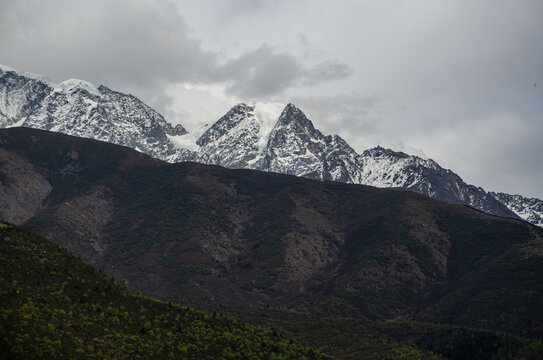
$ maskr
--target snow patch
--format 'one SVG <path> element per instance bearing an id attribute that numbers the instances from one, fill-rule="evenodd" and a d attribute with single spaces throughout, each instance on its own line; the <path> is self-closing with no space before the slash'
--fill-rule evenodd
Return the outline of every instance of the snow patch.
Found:
<path id="1" fill-rule="evenodd" d="M 7 125 L 6 128 L 13 127 L 19 127 L 23 126 L 24 123 L 26 119 L 26 117 L 24 117 L 22 118 L 10 125 Z"/>
<path id="2" fill-rule="evenodd" d="M 281 103 L 259 103 L 252 103 L 248 104 L 255 107 L 253 113 L 256 119 L 259 123 L 259 129 L 257 145 L 258 147 L 258 154 L 262 153 L 267 145 L 269 136 L 273 129 L 286 105 Z"/>
<path id="3" fill-rule="evenodd" d="M 87 98 L 84 98 L 83 101 L 91 108 L 93 108 L 97 106 L 98 104 L 97 102 Z"/>
<path id="4" fill-rule="evenodd" d="M 197 130 L 193 132 L 181 135 L 166 135 L 171 142 L 178 148 L 186 149 L 192 151 L 198 151 L 200 147 L 196 142 L 209 128 L 209 124 L 205 124 L 205 125 L 201 127 Z"/>
<path id="5" fill-rule="evenodd" d="M 91 83 L 83 80 L 77 79 L 72 78 L 64 81 L 56 85 L 54 91 L 64 91 L 66 92 L 71 90 L 76 87 L 85 90 L 89 93 L 96 96 L 101 96 L 101 93 L 97 87 Z"/>

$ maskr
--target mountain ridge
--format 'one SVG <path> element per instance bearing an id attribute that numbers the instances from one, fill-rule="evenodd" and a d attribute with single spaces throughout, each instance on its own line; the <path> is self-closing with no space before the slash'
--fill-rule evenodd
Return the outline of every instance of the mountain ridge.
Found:
<path id="1" fill-rule="evenodd" d="M 310 178 L 401 189 L 417 192 L 449 202 L 465 204 L 488 213 L 506 217 L 520 218 L 543 227 L 543 213 L 540 199 L 514 198 L 503 196 L 466 183 L 454 172 L 441 168 L 436 162 L 377 146 L 359 154 L 339 135 L 323 135 L 295 104 L 261 103 L 241 103 L 235 106 L 215 123 L 202 129 L 201 134 L 189 134 L 180 124 L 174 127 L 155 111 L 133 96 L 116 92 L 102 85 L 97 87 L 85 81 L 74 79 L 56 84 L 37 75 L 20 74 L 11 68 L 0 67 L 0 127 L 21 126 L 38 128 L 106 141 L 129 147 L 169 162 L 192 161 L 234 168 L 244 168 L 283 173 Z"/>
<path id="2" fill-rule="evenodd" d="M 21 126 L 31 127 L 61 132 L 83 137 L 92 138 L 130 147 L 162 159 L 175 158 L 186 151 L 175 148 L 168 140 L 167 135 L 179 135 L 187 132 L 181 125 L 172 126 L 161 115 L 132 95 L 128 95 L 114 91 L 103 85 L 97 87 L 83 80 L 73 79 L 56 84 L 49 81 L 45 82 L 38 78 L 29 78 L 12 71 L 4 71 L 0 69 L 0 127 Z"/>

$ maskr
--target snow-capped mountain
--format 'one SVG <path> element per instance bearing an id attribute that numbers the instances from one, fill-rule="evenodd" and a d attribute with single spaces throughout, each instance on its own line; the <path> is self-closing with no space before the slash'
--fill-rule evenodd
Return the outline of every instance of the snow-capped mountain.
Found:
<path id="1" fill-rule="evenodd" d="M 235 106 L 199 137 L 195 146 L 189 147 L 198 154 L 198 161 L 233 168 L 246 168 L 283 173 L 310 178 L 329 180 L 380 187 L 400 188 L 421 193 L 449 202 L 465 204 L 494 215 L 509 217 L 518 217 L 510 209 L 480 188 L 467 184 L 457 175 L 451 171 L 441 168 L 436 162 L 378 147 L 370 149 L 358 155 L 339 135 L 325 136 L 313 126 L 312 122 L 293 104 L 284 105 L 278 104 L 244 103 Z"/>
<path id="2" fill-rule="evenodd" d="M 482 188 L 467 184 L 456 174 L 448 169 L 444 169 L 431 159 L 424 159 L 383 148 L 379 146 L 365 151 L 360 158 L 362 171 L 361 183 L 378 187 L 384 187 L 401 188 L 421 193 L 440 200 L 468 205 L 487 213 L 499 216 L 512 217 L 511 210 L 491 196 Z"/>
<path id="3" fill-rule="evenodd" d="M 114 91 L 104 86 L 96 86 L 83 80 L 71 79 L 56 84 L 43 77 L 30 74 L 20 74 L 3 65 L 0 69 L 0 127 L 24 126 L 59 132 L 77 136 L 97 139 L 131 147 L 155 157 L 172 161 L 189 156 L 187 151 L 174 146 L 167 137 L 185 134 L 186 130 L 180 125 L 174 127 L 158 113 L 135 97 Z"/>
<path id="4" fill-rule="evenodd" d="M 502 193 L 489 192 L 489 194 L 505 205 L 521 218 L 537 226 L 543 227 L 543 201 L 536 198 L 527 198 L 520 195 L 513 195 Z"/>
<path id="5" fill-rule="evenodd" d="M 217 164 L 232 168 L 249 168 L 262 161 L 264 151 L 267 147 L 268 138 L 285 106 L 283 104 L 258 104 L 254 106 L 240 104 L 234 107 L 214 124 L 197 139 L 199 161 Z"/>
<path id="6" fill-rule="evenodd" d="M 543 226 L 542 201 L 503 194 L 486 193 L 482 188 L 467 184 L 456 174 L 439 166 L 436 162 L 379 147 L 371 148 L 358 155 L 339 135 L 323 135 L 294 104 L 262 103 L 243 103 L 235 106 L 216 122 L 189 134 L 180 124 L 174 127 L 158 113 L 137 98 L 80 80 L 73 79 L 55 84 L 42 76 L 18 72 L 0 65 L 0 127 L 25 126 L 60 132 L 72 135 L 97 139 L 127 146 L 169 162 L 194 161 L 234 168 L 246 168 L 283 173 L 310 178 L 403 189 L 422 193 L 444 201 L 465 204 L 490 214 L 508 217 L 519 217 L 539 226 Z"/>
<path id="7" fill-rule="evenodd" d="M 347 168 L 354 168 L 357 154 L 347 143 L 338 136 L 325 136 L 313 126 L 301 111 L 291 104 L 286 105 L 274 103 L 268 104 L 261 103 L 249 104 L 242 103 L 234 107 L 201 135 L 196 141 L 196 147 L 191 147 L 198 155 L 198 161 L 211 164 L 216 164 L 231 168 L 246 168 L 283 173 L 317 179 L 325 179 L 352 182 Z"/>

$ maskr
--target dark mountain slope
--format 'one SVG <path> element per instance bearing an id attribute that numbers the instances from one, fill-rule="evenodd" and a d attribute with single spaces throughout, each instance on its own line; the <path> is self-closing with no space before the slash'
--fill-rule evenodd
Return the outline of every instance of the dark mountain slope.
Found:
<path id="1" fill-rule="evenodd" d="M 130 287 L 171 299 L 213 300 L 218 303 L 237 306 L 291 307 L 301 311 L 376 319 L 415 319 L 505 331 L 532 336 L 543 336 L 543 285 L 539 280 L 543 274 L 543 230 L 519 220 L 497 218 L 460 205 L 448 204 L 414 193 L 338 183 L 308 180 L 291 176 L 246 170 L 233 170 L 191 163 L 167 164 L 123 147 L 30 129 L 7 129 L 0 132 L 2 163 L 0 174 L 12 188 L 21 189 L 25 176 L 12 176 L 12 169 L 23 160 L 30 177 L 44 179 L 52 189 L 24 223 L 82 257 L 85 261 L 127 283 Z"/>
<path id="2" fill-rule="evenodd" d="M 25 229 L 0 222 L 0 283 L 2 291 L 0 295 L 0 351 L 3 359 L 56 359 L 60 358 L 81 359 L 133 359 L 158 358 L 209 359 L 321 359 L 330 358 L 266 330 L 239 322 L 230 317 L 202 312 L 182 306 L 165 303 L 133 293 L 99 273 L 57 246 Z"/>

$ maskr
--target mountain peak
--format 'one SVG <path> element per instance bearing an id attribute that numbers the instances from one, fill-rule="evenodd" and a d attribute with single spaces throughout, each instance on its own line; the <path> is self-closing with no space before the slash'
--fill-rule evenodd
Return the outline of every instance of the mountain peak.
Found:
<path id="1" fill-rule="evenodd" d="M 294 128 L 299 129 L 296 131 L 302 131 L 312 133 L 316 130 L 312 122 L 306 116 L 302 111 L 293 104 L 289 102 L 285 107 L 280 116 L 276 126 L 278 128 L 283 127 Z"/>
<path id="2" fill-rule="evenodd" d="M 305 116 L 301 110 L 294 104 L 292 103 L 288 103 L 284 108 L 283 112 L 284 112 L 289 115 L 293 115 L 296 114 L 301 113 Z"/>
<path id="3" fill-rule="evenodd" d="M 90 95 L 100 96 L 102 95 L 98 87 L 91 83 L 87 81 L 82 80 L 73 78 L 71 78 L 60 83 L 55 86 L 54 90 L 57 91 L 71 92 L 75 89 L 81 89 L 87 91 Z"/>
<path id="4" fill-rule="evenodd" d="M 299 111 L 301 110 L 293 103 L 288 103 L 286 106 L 286 108 L 291 109 L 294 111 L 298 110 Z"/>
<path id="5" fill-rule="evenodd" d="M 230 168 L 248 167 L 255 162 L 259 161 L 267 145 L 270 134 L 275 127 L 285 107 L 283 103 L 261 102 L 252 101 L 245 103 L 240 103 L 231 108 L 228 112 L 202 134 L 196 141 L 203 155 L 200 160 L 207 163 L 227 163 Z"/>
<path id="6" fill-rule="evenodd" d="M 68 79 L 63 81 L 59 83 L 54 82 L 47 77 L 43 75 L 22 71 L 16 69 L 9 66 L 4 65 L 0 64 L 0 74 L 5 73 L 11 72 L 17 75 L 28 79 L 40 81 L 52 87 L 54 91 L 58 91 L 62 92 L 71 91 L 76 88 L 85 90 L 90 94 L 97 96 L 101 96 L 101 93 L 98 87 L 91 83 L 87 81 L 79 79 L 73 78 Z"/>
<path id="7" fill-rule="evenodd" d="M 391 149 L 385 148 L 379 145 L 375 147 L 368 149 L 363 152 L 363 156 L 370 156 L 374 157 L 387 156 L 393 156 L 399 158 L 408 158 L 409 156 L 408 154 L 401 152 L 397 152 Z"/>
<path id="8" fill-rule="evenodd" d="M 55 86 L 56 84 L 51 80 L 47 77 L 43 75 L 27 72 L 18 70 L 9 66 L 4 65 L 0 64 L 0 75 L 3 73 L 13 72 L 14 74 L 35 80 L 40 81 L 50 86 Z"/>

